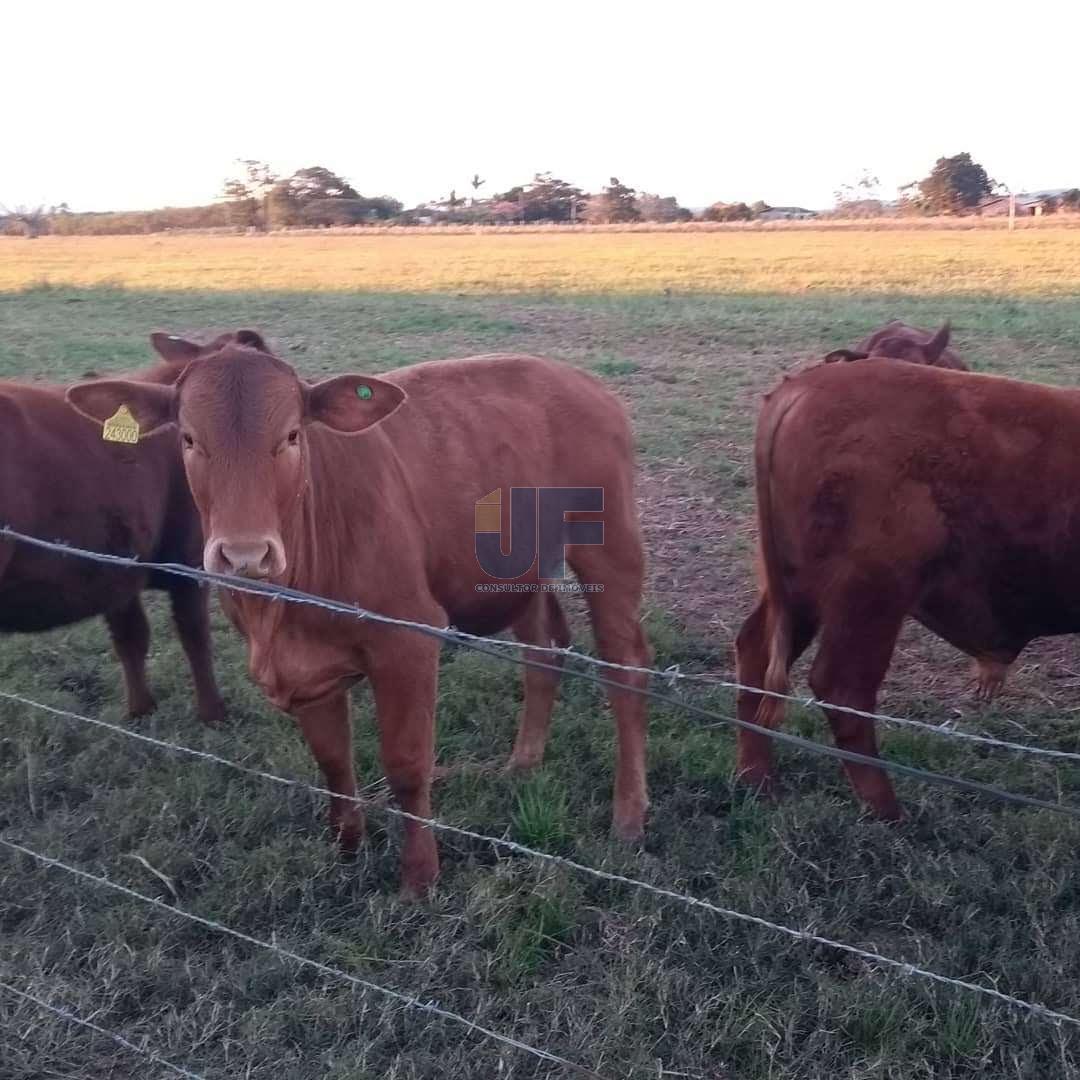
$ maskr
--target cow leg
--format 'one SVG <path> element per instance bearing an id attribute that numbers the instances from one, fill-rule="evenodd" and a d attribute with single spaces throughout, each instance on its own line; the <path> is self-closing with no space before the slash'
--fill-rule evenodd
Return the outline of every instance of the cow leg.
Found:
<path id="1" fill-rule="evenodd" d="M 820 700 L 868 712 L 875 712 L 878 690 L 888 668 L 903 619 L 905 607 L 889 603 L 886 590 L 867 585 L 858 595 L 848 594 L 853 600 L 850 604 L 837 603 L 833 618 L 823 622 L 821 644 L 811 669 L 809 681 L 815 696 Z M 877 767 L 845 762 L 844 767 L 855 792 L 879 818 L 897 820 L 902 814 L 887 772 Z M 879 757 L 874 720 L 831 709 L 825 709 L 837 747 L 871 757 Z"/>
<path id="2" fill-rule="evenodd" d="M 180 641 L 187 657 L 194 681 L 198 716 L 203 723 L 212 726 L 222 723 L 226 711 L 216 681 L 213 667 L 209 612 L 209 593 L 194 583 L 185 582 L 170 589 L 170 598 L 173 616 Z"/>
<path id="3" fill-rule="evenodd" d="M 354 855 L 364 835 L 364 812 L 356 800 L 356 783 L 353 759 L 348 691 L 341 691 L 315 704 L 298 708 L 293 714 L 312 753 L 321 770 L 327 788 L 334 793 L 329 799 L 329 821 L 343 855 Z"/>
<path id="4" fill-rule="evenodd" d="M 434 767 L 434 717 L 440 645 L 439 641 L 403 631 L 384 630 L 378 649 L 369 656 L 368 672 L 374 695 L 383 770 L 398 804 L 409 814 L 428 819 L 432 817 L 431 790 Z M 401 893 L 404 898 L 416 898 L 427 893 L 438 877 L 439 863 L 436 843 L 430 828 L 406 817 L 403 823 L 403 847 L 401 867 Z"/>
<path id="5" fill-rule="evenodd" d="M 763 595 L 740 629 L 735 641 L 736 681 L 744 686 L 763 687 L 770 659 L 771 637 L 770 605 L 767 596 Z M 736 734 L 736 775 L 739 780 L 768 795 L 773 791 L 775 782 L 773 766 L 773 739 L 766 734 L 745 728 L 738 728 Z M 774 730 L 783 715 L 783 701 L 740 689 L 737 693 L 737 716 L 739 720 Z M 803 620 L 791 615 L 792 626 L 791 654 L 787 661 L 792 665 L 802 654 L 814 636 L 815 627 Z"/>
<path id="6" fill-rule="evenodd" d="M 146 680 L 146 659 L 149 651 L 150 629 L 140 598 L 137 594 L 126 606 L 105 615 L 115 651 L 122 667 L 129 715 L 134 718 L 147 715 L 157 707 Z"/>
<path id="7" fill-rule="evenodd" d="M 524 670 L 524 702 L 514 746 L 507 768 L 511 770 L 525 770 L 539 765 L 543 758 L 561 673 L 528 666 Z M 523 616 L 513 624 L 513 632 L 520 642 L 547 647 L 565 648 L 570 644 L 571 634 L 561 605 L 555 593 L 538 594 Z M 563 656 L 525 651 L 522 659 L 533 659 L 561 670 L 564 660 Z"/>
<path id="8" fill-rule="evenodd" d="M 977 682 L 976 695 L 976 700 L 982 703 L 989 704 L 999 695 L 1004 686 L 1011 662 L 987 657 L 977 657 L 974 661 L 975 673 Z"/>
<path id="9" fill-rule="evenodd" d="M 642 673 L 599 668 L 598 674 L 614 686 L 608 686 L 608 699 L 617 727 L 617 749 L 613 805 L 613 830 L 620 839 L 633 842 L 643 838 L 648 802 L 646 770 L 647 699 L 639 693 L 628 692 L 621 687 L 644 691 L 648 686 L 649 676 Z M 604 591 L 587 593 L 595 643 L 601 658 L 609 662 L 634 667 L 650 667 L 652 652 L 640 624 L 640 575 L 621 579 L 611 571 L 593 576 L 579 572 L 579 577 L 591 582 L 603 582 Z"/>
<path id="10" fill-rule="evenodd" d="M 763 687 L 769 658 L 769 636 L 768 601 L 763 595 L 738 632 L 735 643 L 736 681 L 745 686 Z M 736 775 L 739 780 L 766 793 L 771 793 L 774 783 L 772 748 L 773 740 L 766 735 L 740 727 L 736 733 Z M 737 693 L 737 718 L 746 722 L 757 723 L 759 706 L 764 698 L 741 688 Z M 779 720 L 779 710 L 768 711 L 768 718 Z"/>

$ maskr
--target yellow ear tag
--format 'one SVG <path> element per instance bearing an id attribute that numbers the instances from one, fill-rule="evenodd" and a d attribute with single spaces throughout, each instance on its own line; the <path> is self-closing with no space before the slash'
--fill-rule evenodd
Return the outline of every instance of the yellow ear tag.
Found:
<path id="1" fill-rule="evenodd" d="M 140 436 L 140 427 L 126 405 L 121 405 L 113 416 L 106 420 L 103 425 L 102 437 L 104 441 L 116 442 L 128 444 L 137 444 Z"/>

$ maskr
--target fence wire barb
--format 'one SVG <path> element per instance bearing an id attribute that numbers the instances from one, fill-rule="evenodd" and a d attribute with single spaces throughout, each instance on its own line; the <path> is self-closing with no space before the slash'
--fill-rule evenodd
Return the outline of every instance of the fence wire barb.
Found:
<path id="1" fill-rule="evenodd" d="M 546 1050 L 535 1047 L 485 1027 L 459 1014 L 443 1008 L 433 1001 L 423 1001 L 419 997 L 407 995 L 283 948 L 274 943 L 261 939 L 138 892 L 107 878 L 93 874 L 0 836 L 0 845 L 28 856 L 48 867 L 61 869 L 81 879 L 122 894 L 262 949 L 275 953 L 295 963 L 312 968 L 323 974 L 341 979 L 362 989 L 381 994 L 404 1005 L 462 1024 L 472 1032 L 533 1056 L 548 1063 L 563 1066 L 595 1080 L 605 1080 L 600 1075 L 585 1067 Z"/>
<path id="2" fill-rule="evenodd" d="M 566 857 L 538 850 L 505 838 L 489 836 L 458 826 L 416 816 L 395 807 L 381 806 L 381 810 L 398 817 L 409 819 L 429 827 L 610 882 L 643 890 L 659 897 L 777 932 L 800 941 L 835 949 L 899 971 L 905 975 L 921 977 L 942 984 L 978 993 L 1060 1024 L 1065 1023 L 1080 1027 L 1080 1020 L 1037 1003 L 1031 1003 L 988 987 L 951 977 L 865 949 L 718 905 L 698 897 L 652 884 L 643 880 L 599 869 Z M 153 738 L 110 723 L 42 705 L 0 690 L 0 696 L 40 707 L 54 714 L 81 720 L 162 748 L 174 750 L 232 768 L 240 772 L 288 786 L 302 788 L 321 795 L 333 795 L 328 789 L 258 770 L 216 755 Z M 32 855 L 39 860 L 72 869 L 57 861 L 30 851 L 0 837 L 0 843 Z M 186 913 L 155 900 L 158 905 L 181 914 Z M 369 806 L 361 798 L 350 800 Z M 74 871 L 97 881 L 82 871 Z"/>
<path id="3" fill-rule="evenodd" d="M 711 726 L 733 726 L 758 733 L 807 751 L 846 762 L 860 764 L 914 778 L 938 786 L 961 790 L 1036 809 L 1041 809 L 1080 819 L 1080 808 L 1006 790 L 991 784 L 953 776 L 824 744 L 784 731 L 765 727 L 752 722 L 714 712 L 687 701 L 659 693 L 649 688 L 628 686 L 589 672 L 569 671 L 573 677 L 622 692 L 636 695 L 674 707 L 711 722 Z M 563 667 L 501 653 L 481 640 L 461 642 L 462 646 L 518 666 L 531 667 L 562 675 Z M 0 691 L 0 697 L 125 733 L 126 729 L 98 720 L 51 707 L 6 691 Z M 393 812 L 430 825 L 430 820 L 413 816 L 402 810 Z M 336 798 L 349 800 L 348 796 L 319 789 Z M 229 765 L 228 759 L 216 759 Z M 173 746 L 197 754 L 202 753 Z"/>
<path id="4" fill-rule="evenodd" d="M 82 1017 L 4 982 L 0 982 L 0 988 L 18 997 L 34 1004 L 69 1022 L 85 1027 L 112 1040 L 129 1051 L 146 1058 L 153 1063 L 189 1080 L 206 1080 L 202 1076 L 174 1063 L 143 1047 L 138 1046 L 125 1038 Z"/>
<path id="5" fill-rule="evenodd" d="M 525 652 L 536 652 L 580 661 L 596 667 L 646 675 L 674 685 L 677 680 L 748 692 L 809 707 L 817 707 L 895 725 L 911 727 L 934 734 L 1016 752 L 1062 760 L 1080 761 L 1080 753 L 1030 745 L 960 730 L 950 725 L 942 725 L 830 703 L 813 697 L 806 698 L 756 687 L 704 673 L 683 673 L 676 664 L 665 670 L 620 664 L 580 652 L 572 645 L 564 647 L 547 646 L 470 634 L 452 627 L 442 628 L 419 622 L 387 616 L 353 604 L 334 600 L 288 587 L 219 574 L 181 564 L 143 561 L 135 558 L 90 551 L 59 541 L 51 541 L 23 533 L 8 526 L 0 526 L 0 535 L 62 555 L 79 557 L 118 567 L 162 572 L 242 593 L 318 607 L 333 613 L 412 630 L 465 646 L 477 643 Z M 492 647 L 482 651 L 510 659 Z"/>

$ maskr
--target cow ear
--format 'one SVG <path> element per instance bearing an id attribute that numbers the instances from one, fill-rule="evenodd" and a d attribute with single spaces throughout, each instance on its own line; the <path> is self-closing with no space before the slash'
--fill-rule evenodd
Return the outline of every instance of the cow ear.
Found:
<path id="1" fill-rule="evenodd" d="M 930 362 L 934 363 L 938 361 L 949 344 L 951 333 L 951 323 L 947 320 L 942 326 L 926 344 L 922 349 Z"/>
<path id="2" fill-rule="evenodd" d="M 851 361 L 864 359 L 868 358 L 869 353 L 865 352 L 846 349 L 841 349 L 832 351 L 825 356 L 824 363 L 830 363 L 840 361 Z"/>
<path id="3" fill-rule="evenodd" d="M 176 393 L 174 387 L 124 380 L 98 380 L 76 384 L 67 389 L 65 397 L 74 410 L 100 425 L 114 419 L 121 409 L 126 409 L 139 427 L 135 441 L 157 433 L 175 421 Z"/>
<path id="4" fill-rule="evenodd" d="M 253 348 L 262 352 L 268 352 L 266 344 L 261 334 L 255 330 L 249 329 L 237 329 L 232 336 L 236 343 L 242 346 Z"/>
<path id="5" fill-rule="evenodd" d="M 186 364 L 200 355 L 201 347 L 194 343 L 179 337 L 161 332 L 155 332 L 150 335 L 150 340 L 153 348 L 165 361 L 175 364 Z"/>
<path id="6" fill-rule="evenodd" d="M 396 410 L 406 399 L 406 393 L 394 384 L 372 377 L 356 374 L 345 374 L 305 387 L 306 418 L 324 425 L 342 434 L 358 433 L 380 422 Z"/>

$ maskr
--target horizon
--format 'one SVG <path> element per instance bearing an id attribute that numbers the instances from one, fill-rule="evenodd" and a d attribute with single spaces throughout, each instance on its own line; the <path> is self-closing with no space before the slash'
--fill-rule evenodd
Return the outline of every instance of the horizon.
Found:
<path id="1" fill-rule="evenodd" d="M 899 15 L 881 3 L 832 5 L 828 24 L 801 7 L 777 2 L 749 11 L 699 11 L 679 0 L 644 27 L 638 13 L 586 7 L 570 26 L 481 2 L 452 22 L 432 4 L 413 3 L 408 24 L 384 11 L 334 10 L 332 35 L 319 20 L 306 30 L 195 0 L 181 26 L 128 0 L 82 9 L 53 1 L 43 9 L 53 21 L 47 51 L 15 50 L 0 73 L 3 101 L 28 103 L 5 117 L 10 154 L 0 177 L 0 202 L 7 207 L 68 204 L 74 211 L 138 210 L 211 204 L 242 157 L 266 161 L 280 176 L 317 164 L 346 177 L 363 196 L 389 195 L 410 206 L 471 192 L 469 178 L 479 171 L 482 199 L 546 171 L 594 192 L 615 176 L 632 187 L 700 208 L 721 200 L 826 209 L 841 185 L 854 183 L 864 171 L 881 178 L 880 195 L 890 201 L 900 186 L 925 177 L 939 157 L 969 151 L 996 181 L 1016 192 L 1080 185 L 1080 155 L 1061 129 L 1073 93 L 1069 78 L 1080 9 L 1053 3 L 1040 11 L 1046 31 L 984 20 L 920 0 Z M 11 41 L 40 37 L 42 7 L 14 11 Z"/>

